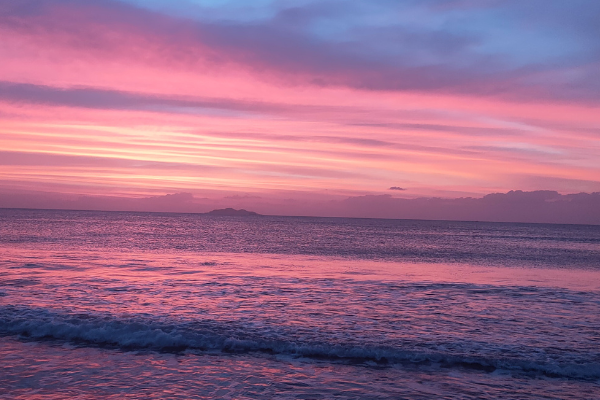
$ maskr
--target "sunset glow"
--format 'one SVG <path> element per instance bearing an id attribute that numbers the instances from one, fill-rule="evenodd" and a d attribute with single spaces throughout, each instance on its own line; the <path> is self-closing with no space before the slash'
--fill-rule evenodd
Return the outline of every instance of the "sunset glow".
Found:
<path id="1" fill-rule="evenodd" d="M 494 192 L 552 190 L 562 193 L 600 192 L 600 75 L 598 30 L 588 9 L 599 6 L 578 7 L 578 3 L 529 1 L 524 4 L 456 1 L 388 2 L 236 1 L 97 1 L 38 0 L 0 4 L 0 179 L 5 207 L 15 195 L 73 198 L 80 196 L 111 196 L 117 198 L 139 198 L 186 193 L 208 202 L 200 211 L 223 199 L 258 199 L 271 204 L 289 201 L 323 201 L 368 195 L 390 195 L 396 197 L 479 197 Z M 291 214 L 302 212 L 292 206 L 282 209 Z"/>

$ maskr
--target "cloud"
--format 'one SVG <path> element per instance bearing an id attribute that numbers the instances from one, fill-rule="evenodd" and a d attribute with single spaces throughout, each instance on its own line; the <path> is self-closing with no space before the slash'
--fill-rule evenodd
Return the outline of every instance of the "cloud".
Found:
<path id="1" fill-rule="evenodd" d="M 281 106 L 232 100 L 227 99 L 158 95 L 88 87 L 61 88 L 44 85 L 39 85 L 23 83 L 0 81 L 0 99 L 8 102 L 41 104 L 46 105 L 101 109 L 153 111 L 171 113 L 211 113 L 211 110 L 235 112 L 256 112 L 281 109 Z"/>
<path id="2" fill-rule="evenodd" d="M 12 187 L 82 193 L 135 194 L 221 190 L 230 194 L 295 190 L 313 193 L 326 190 L 347 196 L 370 193 L 402 194 L 385 190 L 391 182 L 410 186 L 410 197 L 444 193 L 461 196 L 520 188 L 531 190 L 549 188 L 565 192 L 598 191 L 597 105 L 588 105 L 600 99 L 597 27 L 592 24 L 599 6 L 584 2 L 535 1 L 414 0 L 289 0 L 202 2 L 156 0 L 127 2 L 104 0 L 28 0 L 0 3 L 0 115 L 4 116 L 0 136 L 1 180 Z"/>
<path id="3" fill-rule="evenodd" d="M 228 170 L 231 168 L 209 165 L 204 165 L 185 163 L 167 162 L 111 157 L 103 157 L 60 154 L 31 152 L 5 151 L 0 151 L 0 165 L 9 166 L 42 167 L 54 167 L 58 166 L 71 169 L 93 168 L 110 169 L 108 168 L 131 170 L 150 170 L 155 174 L 160 171 L 189 171 L 206 173 L 224 171 Z"/>
<path id="4" fill-rule="evenodd" d="M 389 188 L 389 190 L 400 191 L 406 191 L 407 189 L 401 187 L 393 186 Z"/>
<path id="5" fill-rule="evenodd" d="M 235 195 L 216 198 L 200 198 L 186 192 L 138 198 L 111 196 L 77 196 L 38 192 L 18 193 L 0 190 L 0 208 L 34 208 L 123 211 L 192 212 L 206 212 L 216 208 L 234 207 L 247 209 L 267 215 L 294 215 L 336 217 L 475 221 L 573 224 L 600 225 L 600 192 L 562 195 L 555 191 L 512 191 L 505 193 L 493 193 L 480 198 L 465 197 L 452 199 L 444 198 L 423 198 L 409 199 L 395 198 L 390 195 L 370 195 L 349 197 L 341 200 L 322 197 L 302 198 L 289 198 L 247 195 Z"/>
<path id="6" fill-rule="evenodd" d="M 185 68 L 198 71 L 235 64 L 264 78 L 286 84 L 341 86 L 370 90 L 440 92 L 503 97 L 523 100 L 540 99 L 592 102 L 600 101 L 599 79 L 600 46 L 596 41 L 598 6 L 592 2 L 537 1 L 529 2 L 486 2 L 485 7 L 471 1 L 455 2 L 452 8 L 444 1 L 415 2 L 359 1 L 350 3 L 337 1 L 274 3 L 265 17 L 249 21 L 233 17 L 227 20 L 176 17 L 114 1 L 77 2 L 64 0 L 39 0 L 3 4 L 0 28 L 45 46 L 70 48 L 80 53 L 79 58 L 126 59 L 169 68 Z"/>
<path id="7" fill-rule="evenodd" d="M 385 195 L 375 195 L 351 197 L 338 203 L 330 210 L 336 216 L 383 218 L 476 221 L 544 223 L 575 224 L 593 224 L 600 225 L 600 192 L 590 194 L 585 193 L 562 195 L 554 191 L 538 191 L 526 192 L 518 190 L 505 193 L 496 193 L 487 195 L 481 198 L 458 198 L 454 199 L 434 198 L 401 199 Z"/>

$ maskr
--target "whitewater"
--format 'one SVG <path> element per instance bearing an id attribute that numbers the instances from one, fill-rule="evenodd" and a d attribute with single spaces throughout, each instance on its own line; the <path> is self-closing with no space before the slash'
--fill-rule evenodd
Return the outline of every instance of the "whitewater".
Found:
<path id="1" fill-rule="evenodd" d="M 0 395 L 4 398 L 303 398 L 600 398 L 600 226 L 286 217 L 223 217 L 211 215 L 39 210 L 0 210 Z"/>

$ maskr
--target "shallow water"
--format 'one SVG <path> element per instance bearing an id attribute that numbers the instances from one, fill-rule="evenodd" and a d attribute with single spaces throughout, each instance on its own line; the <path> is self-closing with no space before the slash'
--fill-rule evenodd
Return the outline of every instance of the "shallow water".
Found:
<path id="1" fill-rule="evenodd" d="M 12 398 L 60 398 L 70 395 L 128 397 L 333 398 L 600 398 L 600 227 L 584 226 L 267 217 L 259 218 L 224 218 L 196 215 L 8 210 L 0 210 L 0 355 L 3 367 L 0 384 Z"/>

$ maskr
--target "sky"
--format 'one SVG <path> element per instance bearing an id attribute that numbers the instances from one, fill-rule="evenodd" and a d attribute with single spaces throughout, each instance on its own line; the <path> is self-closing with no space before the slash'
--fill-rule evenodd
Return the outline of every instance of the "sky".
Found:
<path id="1" fill-rule="evenodd" d="M 90 207 L 96 209 L 141 209 L 204 212 L 221 205 L 294 215 L 337 215 L 337 207 L 357 199 L 352 216 L 369 216 L 382 200 L 397 204 L 381 216 L 395 216 L 402 200 L 480 198 L 493 193 L 554 192 L 545 198 L 600 191 L 600 2 L 595 0 L 168 0 L 25 0 L 0 2 L 0 207 L 28 206 L 46 208 Z"/>

